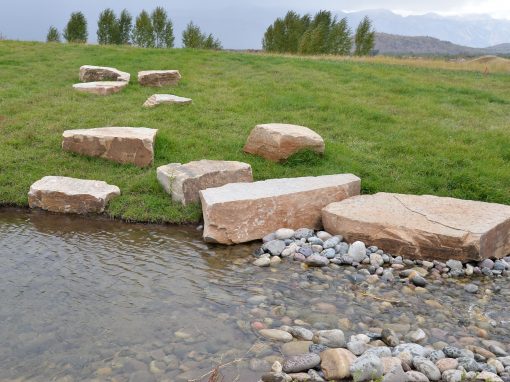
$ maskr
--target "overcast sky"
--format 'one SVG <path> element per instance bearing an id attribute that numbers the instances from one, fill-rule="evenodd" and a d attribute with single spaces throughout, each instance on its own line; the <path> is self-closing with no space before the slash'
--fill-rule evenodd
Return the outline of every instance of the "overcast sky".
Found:
<path id="1" fill-rule="evenodd" d="M 94 42 L 98 13 L 103 9 L 109 7 L 118 12 L 125 7 L 135 16 L 143 9 L 150 10 L 159 5 L 165 7 L 174 22 L 177 40 L 180 41 L 180 32 L 191 19 L 206 32 L 215 34 L 222 40 L 226 48 L 244 48 L 259 45 L 264 30 L 275 18 L 283 15 L 287 10 L 292 9 L 301 12 L 315 12 L 322 8 L 334 11 L 351 11 L 369 9 L 388 9 L 404 15 L 434 12 L 445 15 L 486 14 L 496 18 L 510 19 L 510 0 L 358 0 L 354 1 L 334 0 L 228 0 L 205 1 L 193 0 L 178 1 L 161 0 L 5 0 L 0 0 L 0 33 L 10 39 L 33 40 L 44 40 L 49 26 L 53 25 L 62 30 L 71 12 L 80 9 L 86 16 L 89 22 L 89 39 Z"/>

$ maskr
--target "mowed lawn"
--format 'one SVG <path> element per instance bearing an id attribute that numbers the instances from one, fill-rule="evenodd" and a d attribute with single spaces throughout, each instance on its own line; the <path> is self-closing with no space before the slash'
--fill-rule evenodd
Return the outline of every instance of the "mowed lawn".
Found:
<path id="1" fill-rule="evenodd" d="M 156 180 L 156 167 L 171 162 L 186 162 L 205 158 L 243 161 L 251 164 L 257 180 L 279 177 L 291 177 L 352 172 L 362 178 L 363 193 L 388 192 L 440 195 L 510 204 L 510 75 L 467 72 L 384 64 L 282 57 L 226 52 L 212 52 L 177 49 L 167 50 L 0 41 L 0 204 L 27 206 L 27 193 L 31 184 L 45 175 L 58 175 L 102 180 L 120 187 L 123 194 L 109 204 L 106 214 L 128 220 L 178 223 L 199 221 L 201 216 L 199 206 L 183 207 L 172 202 Z M 61 150 L 61 134 L 65 129 L 91 128 L 105 126 L 128 126 L 158 128 L 154 166 L 146 169 L 67 153 Z M 323 157 L 307 154 L 297 155 L 285 163 L 277 164 L 243 153 L 242 149 L 249 132 L 257 123 L 282 122 L 308 126 L 322 135 L 326 143 L 326 153 Z M 106 97 L 76 93 L 71 86 L 78 81 L 78 68 L 83 64 L 112 66 L 132 74 L 131 85 L 120 93 Z M 136 71 L 148 69 L 179 69 L 183 77 L 179 86 L 157 89 L 140 87 L 136 81 Z M 146 109 L 141 105 L 152 93 L 170 93 L 192 98 L 194 103 L 190 107 L 168 106 Z"/>

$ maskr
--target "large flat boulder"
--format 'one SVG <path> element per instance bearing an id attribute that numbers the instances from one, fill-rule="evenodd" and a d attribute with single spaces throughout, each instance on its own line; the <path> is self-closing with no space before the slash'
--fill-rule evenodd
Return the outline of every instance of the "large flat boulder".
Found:
<path id="1" fill-rule="evenodd" d="M 363 195 L 329 205 L 323 209 L 322 217 L 325 229 L 332 234 L 341 234 L 349 241 L 360 240 L 380 248 L 395 255 L 401 255 L 412 259 L 437 260 L 457 259 L 462 261 L 479 260 L 490 257 L 500 258 L 510 253 L 510 206 L 497 204 L 426 195 L 421 196 L 385 193 L 378 193 L 374 195 Z"/>
<path id="2" fill-rule="evenodd" d="M 124 88 L 128 85 L 128 82 L 120 81 L 98 81 L 96 82 L 90 82 L 74 84 L 73 87 L 76 91 L 93 94 L 100 95 L 109 95 L 120 92 Z"/>
<path id="3" fill-rule="evenodd" d="M 84 82 L 107 81 L 121 81 L 130 82 L 130 74 L 126 72 L 119 71 L 118 69 L 110 67 L 95 66 L 89 65 L 85 65 L 80 67 L 79 73 L 79 77 L 80 81 Z"/>
<path id="4" fill-rule="evenodd" d="M 216 242 L 224 244 L 235 244 L 260 239 L 266 235 L 282 227 L 297 229 L 303 227 L 318 229 L 322 227 L 321 218 L 321 209 L 332 202 L 342 200 L 360 193 L 360 179 L 352 174 L 341 174 L 312 177 L 274 179 L 249 183 L 232 183 L 216 188 L 211 188 L 200 191 L 204 221 L 204 240 L 211 242 Z"/>
<path id="5" fill-rule="evenodd" d="M 281 161 L 300 151 L 308 149 L 321 154 L 324 152 L 325 146 L 324 142 L 321 136 L 309 128 L 302 126 L 286 124 L 271 123 L 258 125 L 251 131 L 244 148 L 245 152 L 260 156 L 273 161 Z"/>
<path id="6" fill-rule="evenodd" d="M 192 99 L 178 96 L 170 94 L 154 94 L 146 100 L 143 106 L 148 107 L 154 107 L 163 104 L 173 104 L 184 105 L 192 103 Z"/>
<path id="7" fill-rule="evenodd" d="M 81 129 L 64 131 L 62 146 L 63 150 L 89 156 L 99 157 L 121 163 L 125 164 L 130 163 L 140 167 L 148 166 L 152 164 L 154 157 L 154 143 L 157 130 L 141 127 L 102 127 L 104 128 Z"/>
<path id="8" fill-rule="evenodd" d="M 180 72 L 177 70 L 149 70 L 138 72 L 138 79 L 139 83 L 143 86 L 160 87 L 170 85 L 177 85 L 181 78 Z"/>
<path id="9" fill-rule="evenodd" d="M 200 202 L 199 191 L 204 189 L 218 187 L 229 183 L 248 182 L 253 182 L 252 170 L 250 165 L 246 163 L 234 161 L 205 160 L 193 161 L 186 164 L 173 163 L 157 168 L 157 178 L 167 193 L 169 193 L 174 201 L 180 202 L 184 205 Z"/>
<path id="10" fill-rule="evenodd" d="M 29 206 L 32 208 L 40 208 L 51 212 L 83 214 L 92 213 L 99 213 L 103 212 L 109 200 L 116 196 L 120 195 L 120 189 L 116 186 L 110 185 L 103 181 L 78 179 L 58 176 L 46 176 L 31 185 L 28 196 L 29 200 Z"/>

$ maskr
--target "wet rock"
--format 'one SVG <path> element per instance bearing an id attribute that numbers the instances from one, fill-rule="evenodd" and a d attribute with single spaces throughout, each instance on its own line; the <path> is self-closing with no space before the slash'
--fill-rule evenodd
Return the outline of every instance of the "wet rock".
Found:
<path id="1" fill-rule="evenodd" d="M 326 380 L 331 380 L 344 379 L 350 377 L 351 374 L 350 369 L 352 365 L 356 360 L 356 356 L 348 350 L 336 348 L 337 349 L 330 349 L 326 350 L 320 354 L 321 362 L 321 368 L 324 373 Z"/>
<path id="2" fill-rule="evenodd" d="M 471 283 L 464 285 L 464 290 L 469 293 L 473 293 L 473 294 L 478 292 L 479 288 L 476 284 Z"/>
<path id="3" fill-rule="evenodd" d="M 426 376 L 430 381 L 437 381 L 441 379 L 441 373 L 439 369 L 433 362 L 428 359 L 424 357 L 415 357 L 413 360 L 413 364 L 416 370 L 420 372 Z"/>
<path id="4" fill-rule="evenodd" d="M 411 278 L 411 282 L 416 286 L 421 287 L 425 287 L 427 284 L 427 282 L 425 278 L 421 276 L 417 275 Z"/>
<path id="5" fill-rule="evenodd" d="M 331 330 L 320 330 L 315 333 L 312 340 L 315 344 L 319 344 L 327 346 L 333 348 L 338 348 L 345 347 L 346 343 L 345 340 L 345 336 L 342 330 L 336 329 Z"/>
<path id="6" fill-rule="evenodd" d="M 266 267 L 270 266 L 271 262 L 271 260 L 269 257 L 265 256 L 261 256 L 252 263 L 256 266 L 262 267 Z"/>
<path id="7" fill-rule="evenodd" d="M 321 363 L 321 357 L 314 353 L 307 353 L 307 354 L 285 357 L 283 364 L 283 371 L 286 373 L 296 373 L 314 368 Z"/>
<path id="8" fill-rule="evenodd" d="M 392 347 L 399 345 L 399 340 L 397 335 L 394 330 L 388 328 L 384 328 L 381 333 L 381 338 L 384 343 L 389 346 Z"/>
<path id="9" fill-rule="evenodd" d="M 282 345 L 282 353 L 287 356 L 291 356 L 295 355 L 304 354 L 309 352 L 310 346 L 314 343 L 311 341 L 292 341 L 286 343 Z M 320 352 L 313 352 L 318 354 Z"/>
<path id="10" fill-rule="evenodd" d="M 253 359 L 250 359 L 250 363 L 249 366 L 252 371 L 265 372 L 269 371 L 271 369 L 271 365 L 267 360 L 255 358 L 251 358 Z"/>
<path id="11" fill-rule="evenodd" d="M 286 246 L 284 241 L 282 240 L 276 239 L 278 240 L 274 240 L 264 243 L 262 248 L 267 252 L 268 252 L 273 256 L 278 256 L 282 253 Z"/>
<path id="12" fill-rule="evenodd" d="M 267 373 L 262 375 L 261 380 L 264 382 L 292 382 L 292 378 L 287 374 L 282 372 L 278 373 L 272 372 L 271 373 Z"/>
<path id="13" fill-rule="evenodd" d="M 406 336 L 407 339 L 415 343 L 423 343 L 427 338 L 427 336 L 425 332 L 421 329 L 417 329 L 417 330 L 409 332 Z"/>
<path id="14" fill-rule="evenodd" d="M 259 334 L 264 337 L 271 340 L 285 342 L 289 342 L 293 340 L 293 338 L 291 334 L 285 331 L 277 329 L 263 329 L 259 331 Z"/>
<path id="15" fill-rule="evenodd" d="M 329 263 L 329 259 L 325 257 L 318 254 L 313 254 L 306 258 L 305 263 L 310 266 L 315 267 L 320 267 L 327 266 Z"/>
<path id="16" fill-rule="evenodd" d="M 303 327 L 297 326 L 293 326 L 288 329 L 288 332 L 294 337 L 299 340 L 310 341 L 312 341 L 313 336 L 313 332 L 310 330 Z"/>
<path id="17" fill-rule="evenodd" d="M 373 355 L 364 355 L 360 357 L 351 365 L 350 370 L 354 382 L 358 382 L 374 380 L 382 377 L 383 373 L 383 368 L 381 360 L 377 356 Z"/>

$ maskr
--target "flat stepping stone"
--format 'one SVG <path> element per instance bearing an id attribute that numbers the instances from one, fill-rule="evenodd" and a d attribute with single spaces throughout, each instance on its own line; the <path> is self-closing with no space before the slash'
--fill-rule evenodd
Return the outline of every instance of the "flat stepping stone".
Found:
<path id="1" fill-rule="evenodd" d="M 161 104 L 176 104 L 183 105 L 192 103 L 192 99 L 169 94 L 154 94 L 146 100 L 143 106 L 148 107 L 154 107 Z"/>
<path id="2" fill-rule="evenodd" d="M 138 72 L 138 82 L 143 86 L 160 87 L 170 85 L 177 85 L 181 78 L 180 72 L 177 70 L 148 70 Z"/>
<path id="3" fill-rule="evenodd" d="M 109 95 L 120 92 L 124 88 L 128 85 L 128 82 L 120 81 L 98 81 L 96 82 L 90 82 L 74 84 L 73 87 L 76 91 L 87 93 L 99 95 Z"/>
<path id="4" fill-rule="evenodd" d="M 103 212 L 109 200 L 120 194 L 120 189 L 116 186 L 110 185 L 103 181 L 78 179 L 74 178 L 58 176 L 46 176 L 31 185 L 28 195 L 30 208 L 40 208 L 51 212 L 83 214 Z"/>
<path id="5" fill-rule="evenodd" d="M 205 241 L 227 244 L 242 243 L 260 239 L 282 227 L 297 229 L 303 227 L 317 229 L 322 228 L 321 217 L 321 209 L 334 201 L 339 201 L 352 196 L 359 195 L 361 180 L 353 174 L 340 174 L 312 177 L 273 179 L 251 183 L 233 183 L 215 188 L 209 188 L 200 192 L 204 221 L 204 237 Z"/>
<path id="6" fill-rule="evenodd" d="M 64 131 L 62 146 L 63 150 L 89 156 L 99 157 L 124 164 L 133 164 L 139 167 L 145 167 L 153 164 L 154 154 L 154 143 L 157 129 L 153 129 L 141 127 L 103 127 L 100 128 L 69 130 Z"/>
<path id="7" fill-rule="evenodd" d="M 324 152 L 325 146 L 324 141 L 321 136 L 309 128 L 302 126 L 287 124 L 272 123 L 258 125 L 251 131 L 244 148 L 245 152 L 263 157 L 272 161 L 281 161 L 286 159 L 298 152 L 306 149 L 314 151 L 320 154 Z"/>
<path id="8" fill-rule="evenodd" d="M 79 75 L 80 82 L 112 81 L 121 81 L 130 82 L 130 74 L 126 72 L 123 72 L 115 68 L 109 67 L 96 66 L 88 65 L 80 66 Z"/>
<path id="9" fill-rule="evenodd" d="M 510 206 L 497 204 L 426 195 L 421 196 L 385 193 L 378 193 L 374 195 L 363 195 L 329 205 L 323 210 L 323 222 L 326 231 L 332 234 L 342 234 L 349 242 L 360 240 L 383 249 L 396 256 L 401 255 L 412 259 L 441 260 L 455 259 L 460 261 L 477 260 L 494 257 L 499 258 L 510 254 Z"/>
<path id="10" fill-rule="evenodd" d="M 167 193 L 169 193 L 174 201 L 180 202 L 184 205 L 191 203 L 200 203 L 199 191 L 209 188 L 218 187 L 229 183 L 248 182 L 253 182 L 252 170 L 250 165 L 246 163 L 234 161 L 204 160 L 194 161 L 185 164 L 173 163 L 157 168 L 157 178 Z"/>

